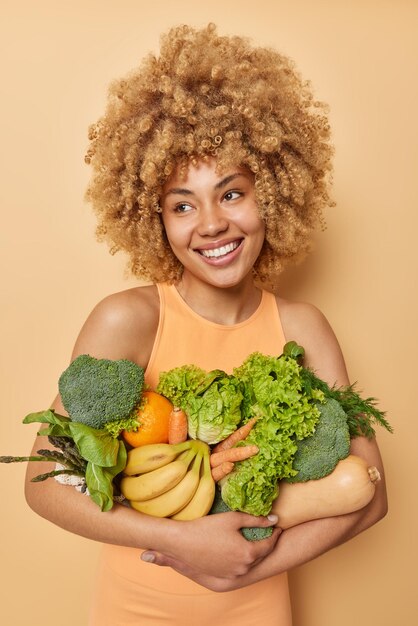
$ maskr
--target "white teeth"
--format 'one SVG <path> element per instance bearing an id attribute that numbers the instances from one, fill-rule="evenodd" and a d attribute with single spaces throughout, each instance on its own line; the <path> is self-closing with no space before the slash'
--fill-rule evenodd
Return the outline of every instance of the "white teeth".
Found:
<path id="1" fill-rule="evenodd" d="M 233 242 L 219 248 L 204 250 L 200 250 L 200 253 L 207 258 L 218 257 L 225 255 L 233 251 L 239 246 L 239 242 Z"/>

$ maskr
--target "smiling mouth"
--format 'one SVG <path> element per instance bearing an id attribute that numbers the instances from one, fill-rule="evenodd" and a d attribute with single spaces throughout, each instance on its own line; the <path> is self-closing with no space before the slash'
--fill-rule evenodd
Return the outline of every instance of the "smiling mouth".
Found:
<path id="1" fill-rule="evenodd" d="M 242 240 L 238 240 L 240 241 L 235 241 L 227 244 L 218 248 L 197 250 L 199 254 L 200 254 L 206 258 L 217 258 L 228 255 L 240 246 Z"/>

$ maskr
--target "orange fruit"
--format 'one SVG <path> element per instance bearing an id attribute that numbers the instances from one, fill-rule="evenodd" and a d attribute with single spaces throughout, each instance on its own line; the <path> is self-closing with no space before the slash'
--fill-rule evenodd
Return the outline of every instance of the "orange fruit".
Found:
<path id="1" fill-rule="evenodd" d="M 122 434 L 123 439 L 129 444 L 134 447 L 156 443 L 168 443 L 169 416 L 173 408 L 172 403 L 165 397 L 153 391 L 145 391 L 142 396 L 144 401 L 137 412 L 138 430 L 129 432 L 124 430 Z"/>

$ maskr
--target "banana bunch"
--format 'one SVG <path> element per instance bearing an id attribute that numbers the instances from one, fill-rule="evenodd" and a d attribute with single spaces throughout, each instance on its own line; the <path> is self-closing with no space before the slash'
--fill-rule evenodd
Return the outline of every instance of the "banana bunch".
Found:
<path id="1" fill-rule="evenodd" d="M 171 517 L 177 520 L 191 520 L 206 515 L 211 508 L 215 495 L 215 483 L 212 477 L 210 463 L 210 449 L 206 443 L 196 440 L 188 440 L 179 444 L 173 445 L 163 443 L 146 445 L 135 448 L 128 452 L 128 457 L 120 487 L 122 493 L 130 502 L 133 509 L 145 514 L 158 517 Z"/>

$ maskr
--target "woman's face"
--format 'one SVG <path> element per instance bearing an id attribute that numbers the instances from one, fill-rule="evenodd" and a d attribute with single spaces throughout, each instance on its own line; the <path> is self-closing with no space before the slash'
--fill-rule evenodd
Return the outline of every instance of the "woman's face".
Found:
<path id="1" fill-rule="evenodd" d="M 239 285 L 242 281 L 251 277 L 251 271 L 260 253 L 265 238 L 265 226 L 257 211 L 253 175 L 246 167 L 233 167 L 221 173 L 217 172 L 215 158 L 207 162 L 201 161 L 195 166 L 190 164 L 185 177 L 180 177 L 176 171 L 164 185 L 161 201 L 163 223 L 169 243 L 175 255 L 184 267 L 183 280 L 196 279 L 215 286 L 228 287 Z"/>

